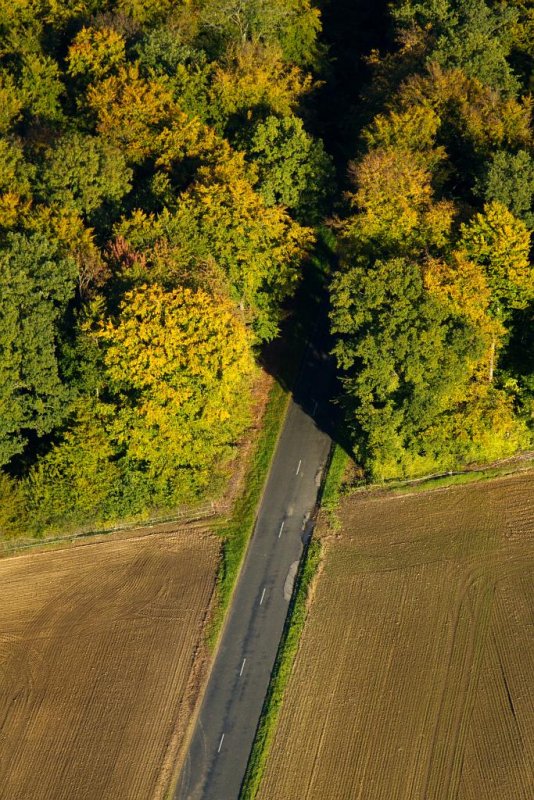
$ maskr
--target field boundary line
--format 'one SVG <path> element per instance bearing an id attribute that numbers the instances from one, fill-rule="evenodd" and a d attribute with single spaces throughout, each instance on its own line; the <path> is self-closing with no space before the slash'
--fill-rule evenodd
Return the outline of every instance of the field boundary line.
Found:
<path id="1" fill-rule="evenodd" d="M 416 486 L 426 482 L 453 479 L 458 477 L 488 473 L 494 470 L 495 474 L 488 474 L 487 478 L 498 477 L 501 469 L 505 470 L 510 465 L 510 471 L 501 473 L 505 475 L 528 470 L 534 465 L 534 449 L 516 455 L 484 464 L 470 466 L 460 470 L 450 470 L 433 473 L 415 478 L 401 479 L 392 479 L 384 482 L 364 483 L 347 487 L 346 494 L 353 495 L 368 492 L 391 492 L 404 487 Z"/>
<path id="2" fill-rule="evenodd" d="M 115 533 L 141 531 L 163 525 L 181 522 L 187 524 L 221 516 L 228 510 L 223 503 L 217 503 L 217 501 L 210 501 L 199 506 L 195 509 L 191 508 L 177 510 L 174 514 L 163 517 L 155 517 L 142 521 L 137 520 L 132 522 L 52 537 L 37 538 L 30 541 L 5 539 L 1 544 L 4 555 L 8 556 L 17 552 L 48 545 L 65 543 L 66 544 L 79 540 L 102 536 L 107 536 Z"/>

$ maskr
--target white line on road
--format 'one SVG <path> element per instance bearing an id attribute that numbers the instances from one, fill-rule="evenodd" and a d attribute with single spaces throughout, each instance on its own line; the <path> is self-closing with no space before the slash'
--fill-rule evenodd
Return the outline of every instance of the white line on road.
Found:
<path id="1" fill-rule="evenodd" d="M 219 753 L 221 749 L 225 735 L 224 733 L 223 733 L 220 740 L 219 746 L 217 752 Z"/>
<path id="2" fill-rule="evenodd" d="M 239 676 L 243 676 L 242 675 L 246 661 L 246 656 L 243 660 L 243 661 L 239 675 Z"/>
<path id="3" fill-rule="evenodd" d="M 297 476 L 299 474 L 302 462 L 302 458 L 301 460 L 299 460 L 299 461 L 296 473 Z"/>
<path id="4" fill-rule="evenodd" d="M 260 606 L 262 605 L 266 590 L 266 589 L 264 586 L 262 593 L 260 601 Z"/>
<path id="5" fill-rule="evenodd" d="M 278 536 L 278 538 L 280 538 L 285 524 L 285 522 L 284 520 L 281 524 Z"/>
<path id="6" fill-rule="evenodd" d="M 315 416 L 317 410 L 318 404 L 316 401 L 314 404 L 313 413 L 312 411 L 312 416 Z"/>

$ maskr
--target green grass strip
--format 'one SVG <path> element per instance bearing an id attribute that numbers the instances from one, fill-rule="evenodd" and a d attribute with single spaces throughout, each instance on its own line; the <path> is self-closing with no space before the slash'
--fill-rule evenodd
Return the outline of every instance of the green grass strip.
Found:
<path id="1" fill-rule="evenodd" d="M 248 764 L 243 786 L 239 800 L 252 800 L 256 797 L 276 730 L 278 718 L 284 695 L 292 670 L 306 618 L 309 587 L 321 561 L 321 543 L 313 538 L 301 563 L 297 579 L 296 590 L 293 595 L 284 631 L 278 652 Z"/>
<path id="2" fill-rule="evenodd" d="M 341 445 L 335 444 L 333 448 L 328 471 L 325 482 L 321 498 L 321 507 L 325 509 L 329 512 L 335 511 L 339 501 L 341 493 L 342 481 L 350 458 Z"/>
<path id="3" fill-rule="evenodd" d="M 251 465 L 245 480 L 244 491 L 235 503 L 230 520 L 220 531 L 224 541 L 217 582 L 217 604 L 208 633 L 208 646 L 213 649 L 217 641 L 248 544 L 253 531 L 259 506 L 271 463 L 288 406 L 290 395 L 276 382 L 271 390 L 261 428 L 251 460 Z"/>
<path id="4" fill-rule="evenodd" d="M 392 491 L 399 494 L 424 492 L 446 487 L 471 483 L 505 476 L 518 473 L 522 471 L 527 471 L 529 467 L 522 466 L 494 468 L 461 473 L 454 475 L 440 477 L 431 479 L 418 483 L 391 488 Z M 529 466 L 531 470 L 533 465 Z"/>
<path id="5" fill-rule="evenodd" d="M 522 461 L 518 460 L 512 463 L 499 466 L 489 466 L 485 468 L 479 468 L 458 472 L 453 472 L 435 477 L 431 476 L 420 479 L 410 479 L 363 485 L 349 489 L 349 494 L 355 494 L 359 492 L 371 493 L 373 492 L 397 494 L 409 494 L 420 493 L 448 487 L 497 478 L 529 471 L 534 468 L 534 459 L 526 459 Z"/>

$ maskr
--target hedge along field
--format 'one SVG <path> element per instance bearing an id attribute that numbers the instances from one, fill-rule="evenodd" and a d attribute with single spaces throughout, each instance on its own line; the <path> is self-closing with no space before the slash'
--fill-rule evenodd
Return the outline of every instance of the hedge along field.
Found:
<path id="1" fill-rule="evenodd" d="M 531 701 L 534 682 L 534 643 L 530 629 L 534 607 L 534 472 L 475 484 L 404 496 L 344 499 L 339 510 L 343 532 L 333 535 L 322 529 L 325 555 L 258 798 L 294 800 L 430 800 L 496 798 L 503 800 L 526 800 L 533 796 L 534 716 Z"/>
<path id="2" fill-rule="evenodd" d="M 183 754 L 184 740 L 204 678 L 208 657 L 204 630 L 212 607 L 221 540 L 205 529 L 166 527 L 166 531 L 135 537 L 123 535 L 96 542 L 0 560 L 0 800 L 155 800 L 164 796 Z"/>

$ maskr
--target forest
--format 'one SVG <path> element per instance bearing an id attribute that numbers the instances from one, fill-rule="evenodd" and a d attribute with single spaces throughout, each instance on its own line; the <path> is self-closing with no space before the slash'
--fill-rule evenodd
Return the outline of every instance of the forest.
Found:
<path id="1" fill-rule="evenodd" d="M 318 240 L 327 235 L 336 242 L 329 265 L 330 317 L 346 439 L 370 480 L 378 481 L 504 457 L 531 445 L 534 408 L 533 272 L 529 258 L 534 182 L 531 124 L 533 12 L 528 0 L 398 0 L 390 5 L 308 0 L 0 0 L 0 531 L 37 534 L 63 526 L 144 515 L 211 497 L 251 420 L 258 361 L 266 343 L 276 338 Z"/>
<path id="2" fill-rule="evenodd" d="M 336 337 L 335 354 L 343 378 L 346 418 L 358 457 L 374 480 L 417 475 L 505 457 L 529 445 L 532 434 L 534 375 L 533 299 L 534 276 L 529 258 L 534 176 L 531 123 L 534 10 L 529 2 L 486 2 L 482 0 L 400 0 L 389 5 L 388 22 L 392 46 L 385 53 L 372 49 L 368 56 L 372 78 L 362 95 L 365 108 L 357 152 L 350 162 L 344 214 L 338 221 L 339 269 L 332 279 L 332 329 Z"/>

